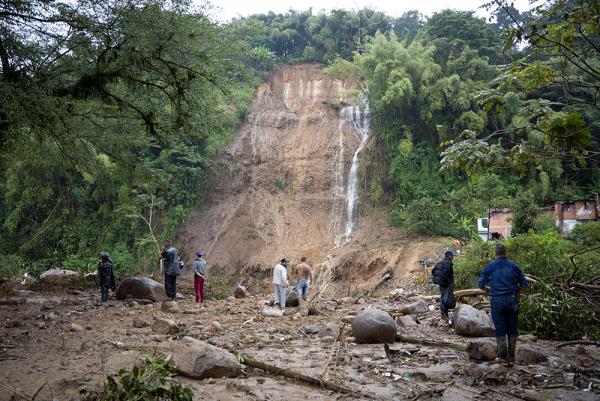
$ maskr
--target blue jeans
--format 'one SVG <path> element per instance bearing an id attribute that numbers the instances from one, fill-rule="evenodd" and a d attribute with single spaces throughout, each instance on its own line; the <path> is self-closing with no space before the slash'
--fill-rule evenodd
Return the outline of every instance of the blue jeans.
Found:
<path id="1" fill-rule="evenodd" d="M 495 326 L 495 333 L 496 337 L 513 336 L 518 336 L 518 317 L 519 305 L 514 296 L 497 296 L 491 298 L 491 313 L 493 322 Z"/>
<path id="2" fill-rule="evenodd" d="M 453 290 L 452 286 L 450 285 L 448 286 L 440 286 L 440 309 L 442 314 L 447 314 L 448 310 L 448 308 L 444 302 L 447 298 L 448 294 L 448 292 Z"/>
<path id="3" fill-rule="evenodd" d="M 274 284 L 274 289 L 275 293 L 274 298 L 274 304 L 279 305 L 283 308 L 285 307 L 286 301 L 286 287 Z"/>
<path id="4" fill-rule="evenodd" d="M 302 297 L 305 301 L 308 294 L 308 290 L 309 286 L 308 279 L 304 278 L 301 278 L 295 287 L 297 293 L 302 296 Z"/>

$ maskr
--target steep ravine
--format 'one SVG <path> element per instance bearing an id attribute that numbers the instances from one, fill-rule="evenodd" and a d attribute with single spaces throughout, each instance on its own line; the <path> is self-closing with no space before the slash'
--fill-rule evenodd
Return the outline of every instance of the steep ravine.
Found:
<path id="1" fill-rule="evenodd" d="M 281 65 L 271 73 L 267 82 L 259 87 L 243 125 L 228 148 L 220 152 L 219 171 L 210 182 L 210 195 L 200 208 L 188 218 L 178 234 L 186 250 L 202 249 L 213 269 L 229 273 L 229 280 L 243 282 L 251 279 L 244 276 L 230 276 L 235 272 L 255 272 L 269 269 L 283 255 L 297 261 L 303 254 L 314 264 L 321 264 L 322 268 L 333 269 L 340 265 L 349 266 L 347 258 L 350 254 L 357 266 L 372 266 L 372 258 L 379 260 L 378 268 L 367 274 L 374 277 L 389 268 L 406 268 L 398 258 L 398 253 L 407 246 L 421 246 L 386 226 L 386 218 L 375 218 L 357 207 L 358 199 L 351 199 L 349 187 L 353 157 L 360 159 L 359 149 L 367 150 L 368 116 L 365 109 L 356 104 L 357 100 L 345 97 L 350 91 L 358 89 L 352 83 L 327 77 L 318 64 Z M 431 254 L 431 246 L 426 246 L 421 255 Z M 410 257 L 415 258 L 414 250 Z"/>

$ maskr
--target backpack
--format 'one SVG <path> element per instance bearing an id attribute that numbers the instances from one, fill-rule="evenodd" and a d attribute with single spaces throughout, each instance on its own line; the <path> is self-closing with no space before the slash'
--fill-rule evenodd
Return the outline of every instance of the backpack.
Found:
<path id="1" fill-rule="evenodd" d="M 432 282 L 437 285 L 444 286 L 450 285 L 450 281 L 447 275 L 447 272 L 445 268 L 445 264 L 444 261 L 439 261 L 434 267 L 432 271 Z"/>

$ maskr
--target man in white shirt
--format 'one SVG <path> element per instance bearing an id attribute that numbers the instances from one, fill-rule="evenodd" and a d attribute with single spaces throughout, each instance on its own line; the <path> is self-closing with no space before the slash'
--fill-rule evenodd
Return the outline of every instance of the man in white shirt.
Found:
<path id="1" fill-rule="evenodd" d="M 289 263 L 289 259 L 285 257 L 274 267 L 273 276 L 273 281 L 275 294 L 274 299 L 274 305 L 281 308 L 285 308 L 286 298 L 286 290 L 289 285 L 287 277 L 287 267 Z"/>

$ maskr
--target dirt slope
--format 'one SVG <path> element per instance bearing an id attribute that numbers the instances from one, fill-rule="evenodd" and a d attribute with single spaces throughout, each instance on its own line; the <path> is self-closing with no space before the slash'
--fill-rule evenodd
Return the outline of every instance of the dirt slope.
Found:
<path id="1" fill-rule="evenodd" d="M 251 268 L 254 272 L 270 268 L 284 255 L 296 262 L 303 254 L 313 263 L 330 269 L 348 263 L 345 257 L 350 256 L 353 264 L 372 265 L 373 260 L 379 260 L 378 268 L 368 273 L 375 277 L 390 266 L 406 268 L 404 259 L 398 260 L 398 239 L 403 237 L 397 232 L 389 229 L 385 218 L 378 218 L 362 213 L 358 230 L 350 242 L 339 247 L 335 245 L 345 218 L 345 195 L 342 189 L 353 153 L 360 142 L 344 108 L 354 101 L 347 95 L 356 88 L 352 83 L 327 77 L 318 64 L 282 65 L 272 72 L 267 82 L 260 86 L 243 125 L 228 149 L 222 151 L 219 160 L 220 170 L 210 184 L 211 194 L 200 209 L 187 219 L 179 234 L 189 262 L 192 249 L 203 249 L 210 266 L 232 273 Z M 436 243 L 427 242 L 411 251 L 409 270 L 418 265 L 418 261 L 436 249 Z M 411 241 L 405 239 L 400 248 L 404 249 Z"/>

